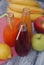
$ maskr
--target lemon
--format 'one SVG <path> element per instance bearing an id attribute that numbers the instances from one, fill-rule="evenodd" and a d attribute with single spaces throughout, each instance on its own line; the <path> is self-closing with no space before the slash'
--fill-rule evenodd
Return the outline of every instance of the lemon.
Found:
<path id="1" fill-rule="evenodd" d="M 0 43 L 0 59 L 3 60 L 10 58 L 11 58 L 11 48 L 6 44 L 4 44 Z"/>

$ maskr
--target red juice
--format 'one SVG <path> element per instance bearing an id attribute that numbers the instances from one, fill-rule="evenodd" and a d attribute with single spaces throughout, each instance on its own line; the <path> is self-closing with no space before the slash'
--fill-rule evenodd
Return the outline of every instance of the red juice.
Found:
<path id="1" fill-rule="evenodd" d="M 20 33 L 20 34 L 17 40 L 16 39 L 15 49 L 16 51 L 19 56 L 23 56 L 27 55 L 30 49 L 30 46 L 28 38 L 28 33 L 26 25 L 24 25 L 21 32 Z"/>

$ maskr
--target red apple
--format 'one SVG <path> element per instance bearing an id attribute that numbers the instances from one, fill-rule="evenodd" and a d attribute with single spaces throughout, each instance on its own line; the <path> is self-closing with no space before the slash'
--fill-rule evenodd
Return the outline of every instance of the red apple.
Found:
<path id="1" fill-rule="evenodd" d="M 34 22 L 34 26 L 35 30 L 39 33 L 44 33 L 44 16 L 40 16 L 42 17 L 38 17 Z"/>
<path id="2" fill-rule="evenodd" d="M 12 28 L 10 28 L 10 25 L 8 25 L 5 27 L 5 29 L 4 29 L 4 33 L 3 33 L 4 34 L 4 41 L 5 41 L 5 43 L 7 43 L 9 46 L 14 46 L 14 43 L 15 43 L 16 37 L 18 32 L 18 25 L 19 25 L 19 20 L 17 18 L 14 20 L 15 22 L 12 23 Z M 13 24 L 14 23 L 14 25 Z M 17 21 L 18 20 L 18 21 Z M 16 22 L 16 23 L 15 22 Z M 18 23 L 18 24 L 17 23 Z"/>

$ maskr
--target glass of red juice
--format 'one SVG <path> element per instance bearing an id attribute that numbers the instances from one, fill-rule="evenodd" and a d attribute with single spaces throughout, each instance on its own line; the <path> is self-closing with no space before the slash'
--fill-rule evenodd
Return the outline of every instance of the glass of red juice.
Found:
<path id="1" fill-rule="evenodd" d="M 20 31 L 17 36 L 15 46 L 16 53 L 20 56 L 26 56 L 28 53 L 30 49 L 30 43 L 29 45 L 28 34 L 27 27 L 24 23 L 23 25 L 20 25 L 20 27 L 19 31 Z"/>

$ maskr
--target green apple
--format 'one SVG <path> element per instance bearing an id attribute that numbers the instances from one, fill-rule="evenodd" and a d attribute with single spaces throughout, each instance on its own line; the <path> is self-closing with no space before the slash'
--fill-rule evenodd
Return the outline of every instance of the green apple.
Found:
<path id="1" fill-rule="evenodd" d="M 35 34 L 32 38 L 32 48 L 38 51 L 43 51 L 44 49 L 44 34 Z"/>

